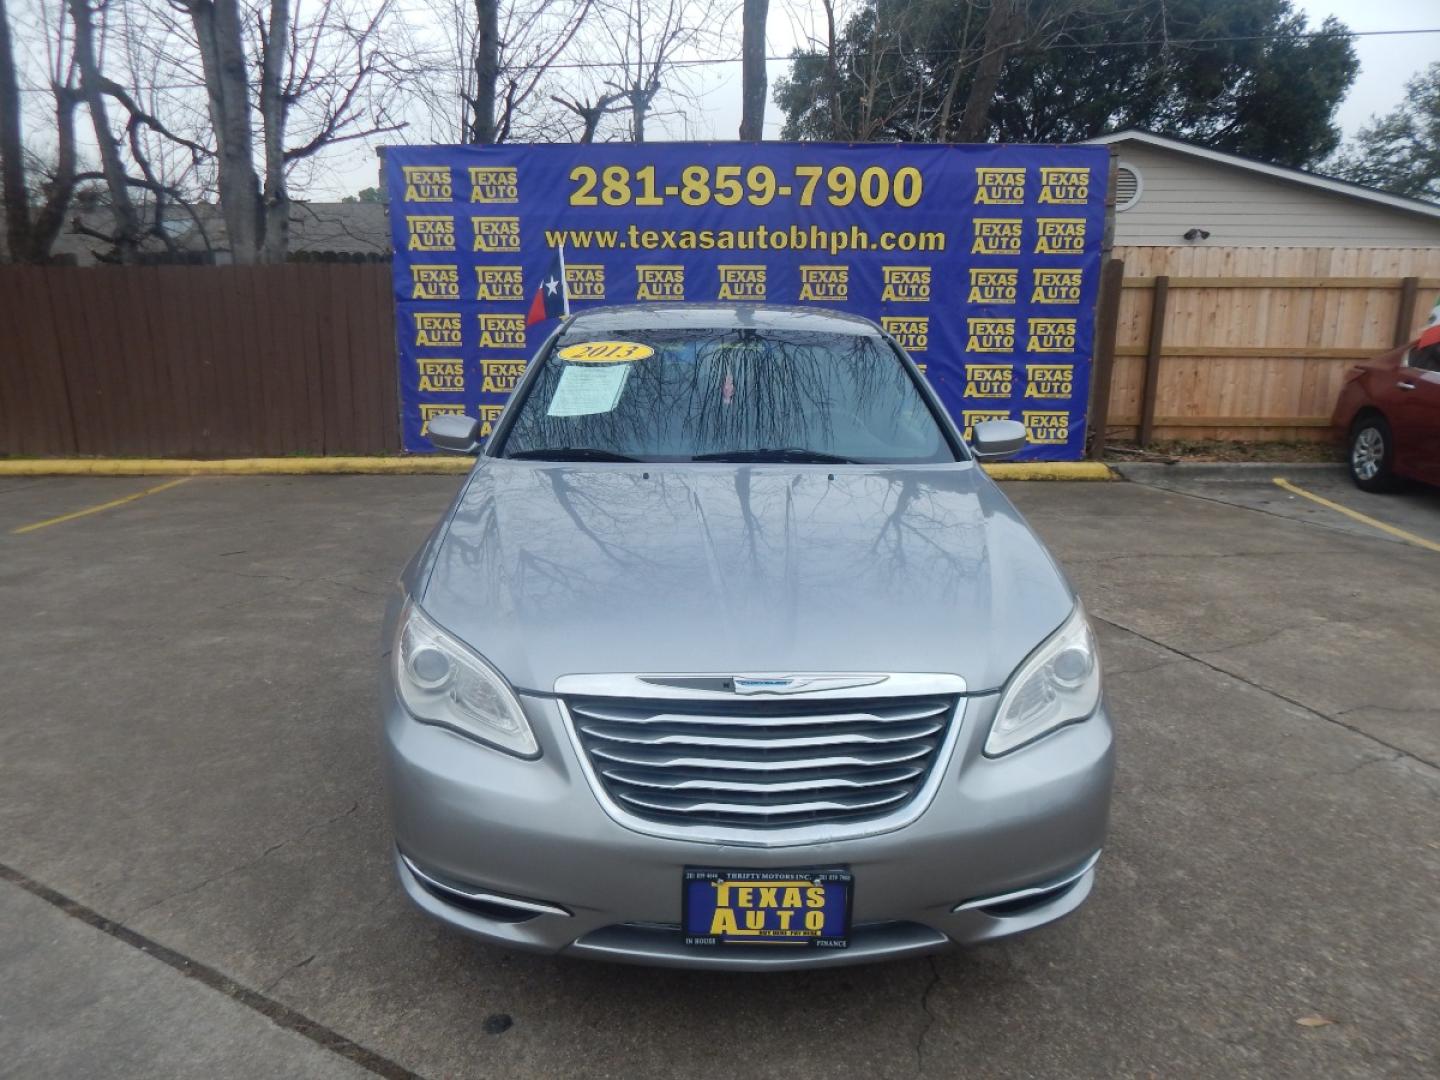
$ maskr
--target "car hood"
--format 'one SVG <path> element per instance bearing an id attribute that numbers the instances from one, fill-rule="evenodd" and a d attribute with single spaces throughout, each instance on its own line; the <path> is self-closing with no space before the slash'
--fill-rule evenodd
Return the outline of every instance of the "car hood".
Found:
<path id="1" fill-rule="evenodd" d="M 960 674 L 972 692 L 998 688 L 1029 652 L 1066 619 L 1074 603 L 1069 586 L 1022 518 L 979 469 L 967 463 L 933 467 L 834 467 L 714 464 L 594 465 L 487 459 L 474 471 L 432 556 L 420 603 L 434 619 L 494 663 L 517 688 L 550 691 L 560 675 L 589 673 L 916 672 Z"/>

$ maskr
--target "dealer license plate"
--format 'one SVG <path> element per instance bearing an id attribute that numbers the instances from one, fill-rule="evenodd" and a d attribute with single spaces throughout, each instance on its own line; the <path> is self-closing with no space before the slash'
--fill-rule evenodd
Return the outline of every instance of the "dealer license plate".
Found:
<path id="1" fill-rule="evenodd" d="M 701 946 L 733 944 L 846 948 L 850 922 L 853 878 L 847 870 L 762 871 L 686 868 L 683 875 L 682 918 L 686 945 Z"/>

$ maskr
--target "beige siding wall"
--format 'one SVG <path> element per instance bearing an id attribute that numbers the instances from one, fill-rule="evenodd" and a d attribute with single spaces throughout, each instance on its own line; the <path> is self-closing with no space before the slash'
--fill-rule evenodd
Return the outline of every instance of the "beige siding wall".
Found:
<path id="1" fill-rule="evenodd" d="M 1183 234 L 1193 226 L 1209 231 L 1209 239 L 1196 242 L 1197 247 L 1271 246 L 1416 247 L 1440 246 L 1440 218 L 1428 218 L 1136 143 L 1120 143 L 1119 161 L 1138 170 L 1143 185 L 1139 201 L 1130 209 L 1116 214 L 1115 244 L 1140 246 L 1185 244 Z"/>

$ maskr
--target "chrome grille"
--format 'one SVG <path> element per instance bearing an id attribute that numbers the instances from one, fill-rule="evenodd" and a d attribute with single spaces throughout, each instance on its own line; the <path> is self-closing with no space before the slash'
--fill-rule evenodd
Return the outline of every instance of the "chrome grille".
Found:
<path id="1" fill-rule="evenodd" d="M 782 701 L 716 701 L 570 698 L 566 702 L 579 742 L 603 791 L 622 810 L 650 821 L 764 830 L 819 823 L 862 821 L 899 810 L 916 797 L 932 767 L 955 711 L 955 696 L 908 698 Z"/>

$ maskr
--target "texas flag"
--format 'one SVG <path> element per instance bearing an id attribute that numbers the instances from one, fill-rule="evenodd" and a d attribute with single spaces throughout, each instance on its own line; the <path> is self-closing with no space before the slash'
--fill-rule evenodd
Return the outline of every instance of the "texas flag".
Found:
<path id="1" fill-rule="evenodd" d="M 563 247 L 556 249 L 546 272 L 527 312 L 525 326 L 529 326 L 550 319 L 569 315 L 568 293 L 565 278 Z"/>

